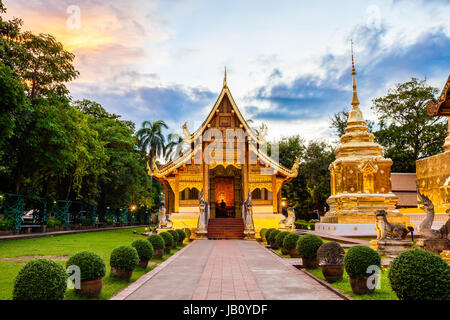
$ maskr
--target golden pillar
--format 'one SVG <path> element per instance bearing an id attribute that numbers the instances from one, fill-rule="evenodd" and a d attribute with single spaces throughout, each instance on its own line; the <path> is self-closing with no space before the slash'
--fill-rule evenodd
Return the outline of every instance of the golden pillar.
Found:
<path id="1" fill-rule="evenodd" d="M 444 150 L 445 152 L 450 151 L 450 117 L 448 117 L 448 127 L 447 136 L 445 140 L 444 146 Z"/>
<path id="2" fill-rule="evenodd" d="M 178 171 L 175 175 L 175 179 L 174 190 L 173 189 L 174 195 L 174 212 L 177 213 L 179 212 L 179 201 L 180 197 L 179 190 L 179 174 Z"/>
<path id="3" fill-rule="evenodd" d="M 272 195 L 273 207 L 273 211 L 274 213 L 278 213 L 278 198 L 277 185 L 276 174 L 273 174 L 272 177 Z"/>

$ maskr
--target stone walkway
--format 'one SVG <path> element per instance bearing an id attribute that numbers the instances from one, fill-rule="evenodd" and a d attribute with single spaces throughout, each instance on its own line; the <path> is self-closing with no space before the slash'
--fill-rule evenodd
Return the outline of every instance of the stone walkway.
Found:
<path id="1" fill-rule="evenodd" d="M 256 242 L 240 240 L 203 240 L 194 242 L 145 275 L 112 298 L 114 300 L 250 300 L 334 300 L 342 298 L 307 275 L 265 248 Z"/>

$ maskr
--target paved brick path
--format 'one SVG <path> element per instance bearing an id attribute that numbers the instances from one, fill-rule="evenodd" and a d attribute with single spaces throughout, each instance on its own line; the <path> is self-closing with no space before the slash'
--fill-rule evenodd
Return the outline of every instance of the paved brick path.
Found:
<path id="1" fill-rule="evenodd" d="M 286 300 L 317 299 L 321 300 L 342 299 L 341 297 L 323 286 L 301 271 L 297 269 L 284 259 L 271 252 L 256 242 L 239 240 L 204 240 L 196 241 L 175 255 L 112 298 L 118 300 L 177 300 L 181 299 L 206 300 L 260 300 L 264 299 L 275 300 Z"/>

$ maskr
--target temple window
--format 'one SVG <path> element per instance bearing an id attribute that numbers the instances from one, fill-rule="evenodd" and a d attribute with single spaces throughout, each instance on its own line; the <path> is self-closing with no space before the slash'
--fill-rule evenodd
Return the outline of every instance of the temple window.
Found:
<path id="1" fill-rule="evenodd" d="M 252 199 L 254 199 L 258 200 L 262 199 L 261 189 L 258 188 L 256 189 L 252 192 Z"/>

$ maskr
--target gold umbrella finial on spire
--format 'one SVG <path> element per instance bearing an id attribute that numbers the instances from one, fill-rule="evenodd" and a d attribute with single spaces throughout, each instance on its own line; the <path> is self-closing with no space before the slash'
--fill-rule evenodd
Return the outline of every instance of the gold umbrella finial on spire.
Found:
<path id="1" fill-rule="evenodd" d="M 353 86 L 353 96 L 352 101 L 351 103 L 354 108 L 358 108 L 359 104 L 360 104 L 357 93 L 356 76 L 356 72 L 354 60 L 353 42 L 351 39 L 351 46 L 352 64 L 352 68 Z"/>

